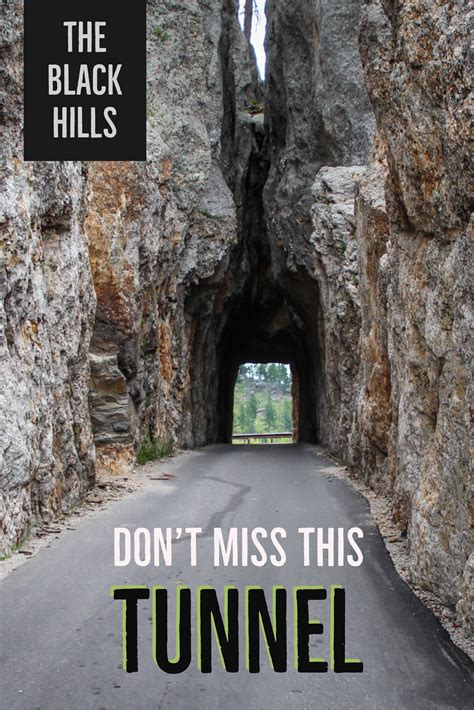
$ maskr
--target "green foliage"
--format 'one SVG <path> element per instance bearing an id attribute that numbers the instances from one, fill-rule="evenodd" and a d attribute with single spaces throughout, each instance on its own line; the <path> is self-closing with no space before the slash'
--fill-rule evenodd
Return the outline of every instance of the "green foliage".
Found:
<path id="1" fill-rule="evenodd" d="M 149 437 L 144 440 L 137 453 L 137 462 L 139 465 L 143 465 L 149 462 L 165 458 L 169 456 L 173 453 L 173 443 L 170 439 L 166 440 L 161 439 L 158 437 Z"/>
<path id="2" fill-rule="evenodd" d="M 258 412 L 258 403 L 257 398 L 254 392 L 253 391 L 248 402 L 248 412 L 252 419 L 255 420 L 257 416 Z"/>
<path id="3" fill-rule="evenodd" d="M 240 403 L 238 417 L 238 423 L 241 429 L 244 430 L 247 424 L 247 413 L 246 409 L 245 404 L 242 400 Z"/>
<path id="4" fill-rule="evenodd" d="M 154 33 L 156 37 L 162 41 L 166 41 L 170 38 L 170 34 L 164 30 L 161 26 L 157 25 L 154 29 Z"/>
<path id="5" fill-rule="evenodd" d="M 277 363 L 263 364 L 243 364 L 239 371 L 234 396 L 234 434 L 241 434 L 251 433 L 255 434 L 275 432 L 291 431 L 293 426 L 292 417 L 291 375 L 288 365 Z"/>
<path id="6" fill-rule="evenodd" d="M 290 400 L 285 400 L 283 407 L 283 427 L 285 431 L 291 431 L 293 426 L 292 413 L 292 404 Z"/>
<path id="7" fill-rule="evenodd" d="M 256 114 L 263 113 L 264 109 L 263 103 L 259 102 L 257 99 L 253 98 L 252 97 L 246 105 L 245 109 L 248 113 L 252 115 Z"/>
<path id="8" fill-rule="evenodd" d="M 272 432 L 276 425 L 277 419 L 275 408 L 271 397 L 271 393 L 269 391 L 267 402 L 266 401 L 264 416 L 267 429 L 267 433 Z"/>
<path id="9" fill-rule="evenodd" d="M 31 532 L 29 529 L 21 538 L 19 541 L 10 548 L 10 551 L 5 554 L 0 556 L 0 562 L 5 561 L 11 558 L 15 554 L 23 547 L 27 544 L 31 537 Z"/>

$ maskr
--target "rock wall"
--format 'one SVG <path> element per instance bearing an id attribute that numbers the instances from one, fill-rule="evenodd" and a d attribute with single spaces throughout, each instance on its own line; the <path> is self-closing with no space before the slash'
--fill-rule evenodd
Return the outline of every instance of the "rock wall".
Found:
<path id="1" fill-rule="evenodd" d="M 470 450 L 470 408 L 472 404 L 473 320 L 473 246 L 469 196 L 472 192 L 469 135 L 469 4 L 464 2 L 398 2 L 367 0 L 364 4 L 361 32 L 361 50 L 367 83 L 388 168 L 386 190 L 389 237 L 385 254 L 380 257 L 378 273 L 367 277 L 368 285 L 377 290 L 368 314 L 375 319 L 386 310 L 387 349 L 377 347 L 382 373 L 389 373 L 390 414 L 385 400 L 380 412 L 387 458 L 376 468 L 366 467 L 368 447 L 361 446 L 362 465 L 369 480 L 392 492 L 396 518 L 408 536 L 413 581 L 437 591 L 447 603 L 458 605 L 458 612 L 472 624 L 473 576 L 473 495 Z M 380 246 L 387 227 L 376 228 L 374 210 L 361 193 L 359 205 L 362 219 L 373 222 L 367 233 L 359 235 L 362 244 L 377 232 Z M 361 398 L 358 421 L 366 419 L 367 397 Z M 386 338 L 377 332 L 378 346 Z M 375 419 L 380 409 L 375 405 Z"/>
<path id="2" fill-rule="evenodd" d="M 313 294 L 300 315 L 308 329 L 314 332 L 312 367 L 316 384 L 313 407 L 317 409 L 315 438 L 342 454 L 350 430 L 357 372 L 357 347 L 359 323 L 357 252 L 354 230 L 354 194 L 356 178 L 368 161 L 371 150 L 374 126 L 373 112 L 365 89 L 356 31 L 360 4 L 358 0 L 307 2 L 300 0 L 290 3 L 279 0 L 269 0 L 267 7 L 268 22 L 267 43 L 268 66 L 266 106 L 265 113 L 270 169 L 264 193 L 268 234 L 272 250 L 273 269 L 277 279 L 291 294 L 302 279 L 305 292 L 312 286 Z"/>
<path id="3" fill-rule="evenodd" d="M 286 3 L 269 1 L 269 30 L 267 41 L 270 64 L 267 86 L 266 117 L 271 169 L 264 192 L 274 275 L 279 283 L 293 285 L 304 277 L 315 284 L 309 328 L 317 332 L 318 354 L 312 363 L 319 383 L 313 405 L 318 411 L 317 436 L 330 450 L 362 473 L 372 487 L 392 497 L 394 517 L 409 541 L 411 577 L 415 583 L 436 591 L 446 603 L 457 606 L 460 619 L 472 624 L 472 481 L 469 455 L 470 409 L 472 398 L 472 237 L 468 197 L 471 193 L 468 136 L 468 14 L 466 4 L 371 0 L 360 3 Z M 355 28 L 361 8 L 360 55 L 364 69 L 364 83 Z M 376 119 L 377 135 L 372 141 L 372 109 Z M 346 80 L 354 91 L 341 91 Z"/>
<path id="4" fill-rule="evenodd" d="M 82 498 L 95 475 L 95 458 L 87 399 L 89 378 L 88 353 L 95 303 L 87 252 L 87 239 L 84 227 L 87 170 L 81 163 L 23 163 L 22 158 L 22 18 L 19 5 L 3 3 L 0 42 L 2 159 L 0 169 L 1 194 L 0 201 L 0 556 L 27 533 L 31 521 L 38 517 L 45 519 Z"/>
<path id="5" fill-rule="evenodd" d="M 101 464 L 108 466 L 119 457 L 126 465 L 145 437 L 154 436 L 185 446 L 201 445 L 216 438 L 215 411 L 218 387 L 216 357 L 217 322 L 234 285 L 229 268 L 231 254 L 238 241 L 237 208 L 233 193 L 237 194 L 251 146 L 240 126 L 245 105 L 255 90 L 252 68 L 231 1 L 205 3 L 196 1 L 150 3 L 148 9 L 148 158 L 147 164 L 98 163 L 89 168 L 90 199 L 87 220 L 91 266 L 98 301 L 91 355 L 92 367 L 91 411 Z"/>
<path id="6" fill-rule="evenodd" d="M 223 305 L 232 293 L 238 265 L 228 268 L 238 241 L 237 210 L 253 138 L 245 105 L 260 94 L 256 74 L 231 0 L 148 2 L 148 163 L 23 163 L 22 158 L 22 4 L 2 3 L 2 183 L 0 285 L 0 361 L 2 388 L 0 395 L 1 552 L 7 551 L 27 533 L 30 521 L 47 517 L 79 500 L 104 466 L 120 472 L 130 466 L 143 439 L 156 436 L 183 446 L 201 445 L 218 437 L 215 412 L 218 393 L 216 342 Z"/>

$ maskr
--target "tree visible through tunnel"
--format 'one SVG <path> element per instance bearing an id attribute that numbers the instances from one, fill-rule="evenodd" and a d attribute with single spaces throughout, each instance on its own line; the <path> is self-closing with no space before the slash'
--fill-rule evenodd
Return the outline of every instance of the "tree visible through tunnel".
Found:
<path id="1" fill-rule="evenodd" d="M 262 443 L 291 443 L 293 439 L 293 419 L 292 374 L 289 365 L 284 363 L 247 363 L 240 366 L 234 390 L 233 425 L 233 436 L 234 444 L 249 441 L 245 436 L 252 436 L 251 441 Z M 257 438 L 260 433 L 263 438 Z"/>

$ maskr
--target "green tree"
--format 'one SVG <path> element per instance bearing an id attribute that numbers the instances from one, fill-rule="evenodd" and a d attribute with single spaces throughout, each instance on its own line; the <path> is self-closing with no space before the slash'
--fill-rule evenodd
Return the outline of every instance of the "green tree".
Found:
<path id="1" fill-rule="evenodd" d="M 292 427 L 291 380 L 290 367 L 286 364 L 280 363 L 247 363 L 240 366 L 234 393 L 234 433 L 267 433 L 271 431 L 290 431 Z"/>
<path id="2" fill-rule="evenodd" d="M 291 400 L 285 400 L 283 407 L 283 427 L 284 431 L 292 431 L 293 424 L 292 415 L 292 405 Z"/>
<path id="3" fill-rule="evenodd" d="M 267 434 L 275 427 L 276 421 L 276 413 L 274 405 L 272 399 L 271 394 L 269 391 L 267 401 L 265 407 L 264 417 L 267 430 Z"/>
<path id="4" fill-rule="evenodd" d="M 248 417 L 246 421 L 247 426 L 246 427 L 246 431 L 243 433 L 251 434 L 256 432 L 256 424 L 255 420 L 250 417 Z"/>
<path id="5" fill-rule="evenodd" d="M 242 365 L 239 370 L 239 373 L 238 377 L 240 381 L 245 383 L 250 375 L 248 366 L 244 365 Z"/>
<path id="6" fill-rule="evenodd" d="M 246 433 L 247 413 L 244 401 L 240 401 L 239 410 L 237 421 L 238 426 L 240 430 L 239 434 L 240 433 Z"/>
<path id="7" fill-rule="evenodd" d="M 272 387 L 276 390 L 280 389 L 279 384 L 280 386 L 280 375 L 278 366 L 274 363 L 270 363 L 267 368 L 267 378 L 270 385 Z"/>
<path id="8" fill-rule="evenodd" d="M 251 420 L 255 421 L 258 411 L 258 402 L 256 396 L 254 392 L 253 391 L 248 402 L 248 408 L 249 416 Z"/>

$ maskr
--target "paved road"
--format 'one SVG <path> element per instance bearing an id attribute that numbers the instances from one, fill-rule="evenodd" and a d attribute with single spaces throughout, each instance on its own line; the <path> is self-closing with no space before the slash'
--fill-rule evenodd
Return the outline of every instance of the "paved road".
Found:
<path id="1" fill-rule="evenodd" d="M 212 709 L 284 710 L 314 708 L 336 710 L 472 708 L 472 667 L 466 657 L 452 645 L 443 629 L 397 576 L 363 498 L 342 480 L 330 475 L 331 463 L 304 446 L 247 447 L 218 446 L 190 454 L 165 467 L 176 477 L 111 505 L 109 509 L 79 523 L 75 531 L 65 531 L 50 549 L 45 549 L 1 583 L 0 707 L 6 710 L 183 710 Z M 347 654 L 364 661 L 363 674 L 299 674 L 290 662 L 288 673 L 275 674 L 262 656 L 262 673 L 250 676 L 245 669 L 234 675 L 224 672 L 216 660 L 214 673 L 202 675 L 194 664 L 182 675 L 166 675 L 155 666 L 151 656 L 150 602 L 139 602 L 139 673 L 126 675 L 121 666 L 121 602 L 111 599 L 109 586 L 125 584 L 164 584 L 173 590 L 180 581 L 194 587 L 209 584 L 221 591 L 226 584 L 263 586 L 268 591 L 275 584 L 287 586 L 343 584 L 347 591 Z M 286 527 L 288 563 L 283 567 L 213 568 L 211 535 L 201 538 L 199 546 L 199 568 L 190 568 L 188 542 L 179 541 L 173 546 L 173 568 L 113 568 L 113 528 L 197 526 L 211 532 L 215 527 Z M 303 568 L 298 527 L 349 527 L 363 527 L 364 562 L 361 567 Z M 327 635 L 312 638 L 313 655 L 328 657 L 329 643 Z M 329 619 L 326 602 L 313 602 L 315 612 L 327 629 Z"/>

